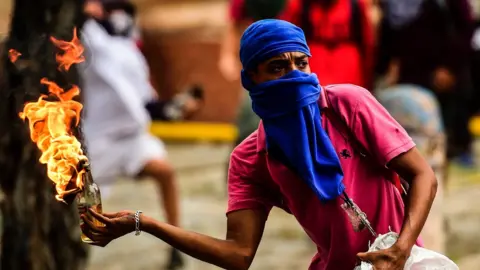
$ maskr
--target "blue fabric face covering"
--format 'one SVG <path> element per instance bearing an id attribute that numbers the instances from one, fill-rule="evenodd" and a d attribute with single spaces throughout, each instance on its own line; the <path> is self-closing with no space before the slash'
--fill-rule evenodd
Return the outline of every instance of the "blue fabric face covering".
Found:
<path id="1" fill-rule="evenodd" d="M 324 202 L 337 198 L 344 190 L 343 179 L 343 172 L 336 152 L 329 138 L 321 124 L 320 110 L 317 103 L 321 89 L 316 75 L 295 70 L 276 80 L 266 82 L 255 85 L 248 76 L 245 67 L 262 61 L 285 52 L 301 52 L 310 55 L 303 32 L 301 29 L 287 22 L 279 20 L 263 20 L 255 23 L 246 30 L 242 38 L 241 49 L 241 58 L 244 69 L 242 73 L 242 85 L 248 90 L 251 97 L 253 110 L 262 119 L 266 135 L 267 149 L 280 153 L 277 157 L 283 163 L 291 168 L 309 185 L 320 200 Z"/>

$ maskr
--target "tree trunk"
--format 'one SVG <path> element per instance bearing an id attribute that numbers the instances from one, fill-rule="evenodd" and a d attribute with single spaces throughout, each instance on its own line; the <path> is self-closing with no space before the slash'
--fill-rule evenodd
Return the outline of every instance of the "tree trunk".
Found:
<path id="1" fill-rule="evenodd" d="M 75 66 L 66 74 L 59 71 L 55 58 L 56 49 L 49 39 L 50 35 L 65 40 L 71 40 L 74 26 L 81 27 L 82 19 L 83 0 L 15 0 L 10 32 L 1 54 L 0 75 L 0 186 L 3 192 L 1 203 L 3 229 L 1 243 L 1 268 L 7 270 L 48 270 L 52 269 L 65 270 L 84 269 L 87 256 L 87 246 L 81 242 L 78 215 L 75 205 L 67 205 L 56 200 L 53 182 L 47 178 L 45 165 L 39 163 L 40 152 L 30 139 L 28 125 L 19 118 L 19 114 L 23 109 L 25 102 L 36 101 L 40 95 L 48 93 L 46 87 L 40 84 L 40 79 L 44 77 L 56 82 L 63 87 L 79 83 Z M 8 58 L 8 49 L 14 49 L 22 54 L 14 64 Z M 78 131 L 80 142 L 82 139 Z"/>

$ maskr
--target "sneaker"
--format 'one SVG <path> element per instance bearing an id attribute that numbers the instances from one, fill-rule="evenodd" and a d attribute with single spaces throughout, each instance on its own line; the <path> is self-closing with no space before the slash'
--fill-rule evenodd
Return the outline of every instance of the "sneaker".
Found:
<path id="1" fill-rule="evenodd" d="M 184 265 L 183 255 L 177 250 L 173 248 L 172 248 L 170 252 L 170 258 L 166 268 L 168 270 L 176 270 L 181 269 Z"/>

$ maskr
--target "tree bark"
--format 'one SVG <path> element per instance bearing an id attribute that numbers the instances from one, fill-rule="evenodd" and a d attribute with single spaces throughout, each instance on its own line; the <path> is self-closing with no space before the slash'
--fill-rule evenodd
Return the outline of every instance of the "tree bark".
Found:
<path id="1" fill-rule="evenodd" d="M 2 216 L 1 267 L 6 270 L 48 270 L 53 269 L 64 270 L 84 269 L 87 256 L 87 246 L 81 242 L 78 215 L 75 205 L 67 205 L 56 200 L 53 182 L 46 176 L 46 166 L 39 163 L 40 152 L 30 139 L 28 125 L 21 120 L 18 115 L 23 109 L 25 102 L 36 101 L 40 95 L 48 93 L 46 87 L 40 84 L 40 78 L 45 77 L 68 89 L 71 84 L 78 84 L 78 76 L 74 65 L 67 74 L 59 71 L 55 58 L 56 49 L 50 41 L 50 36 L 65 40 L 71 40 L 74 26 L 80 27 L 83 21 L 83 0 L 15 0 L 10 31 L 1 54 L 0 65 L 0 186 L 3 192 L 1 203 Z M 14 64 L 8 58 L 8 49 L 14 49 L 23 54 Z M 78 137 L 82 143 L 81 133 L 77 129 Z"/>

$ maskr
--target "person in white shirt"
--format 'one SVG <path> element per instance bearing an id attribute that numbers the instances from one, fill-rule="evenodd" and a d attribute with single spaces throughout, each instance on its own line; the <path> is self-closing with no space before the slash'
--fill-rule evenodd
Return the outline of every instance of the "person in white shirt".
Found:
<path id="1" fill-rule="evenodd" d="M 83 130 L 94 178 L 104 191 L 108 191 L 110 185 L 120 176 L 134 177 L 147 176 L 153 179 L 158 186 L 166 216 L 167 222 L 175 226 L 179 226 L 179 199 L 174 170 L 167 160 L 165 146 L 160 140 L 149 133 L 151 120 L 144 105 L 155 98 L 154 91 L 150 83 L 148 67 L 132 36 L 134 25 L 134 9 L 132 4 L 124 1 L 94 1 L 90 0 L 86 2 L 85 11 L 89 17 L 83 26 L 82 37 L 88 59 L 80 69 L 85 104 Z M 168 269 L 176 269 L 184 264 L 179 252 L 172 249 Z"/>

